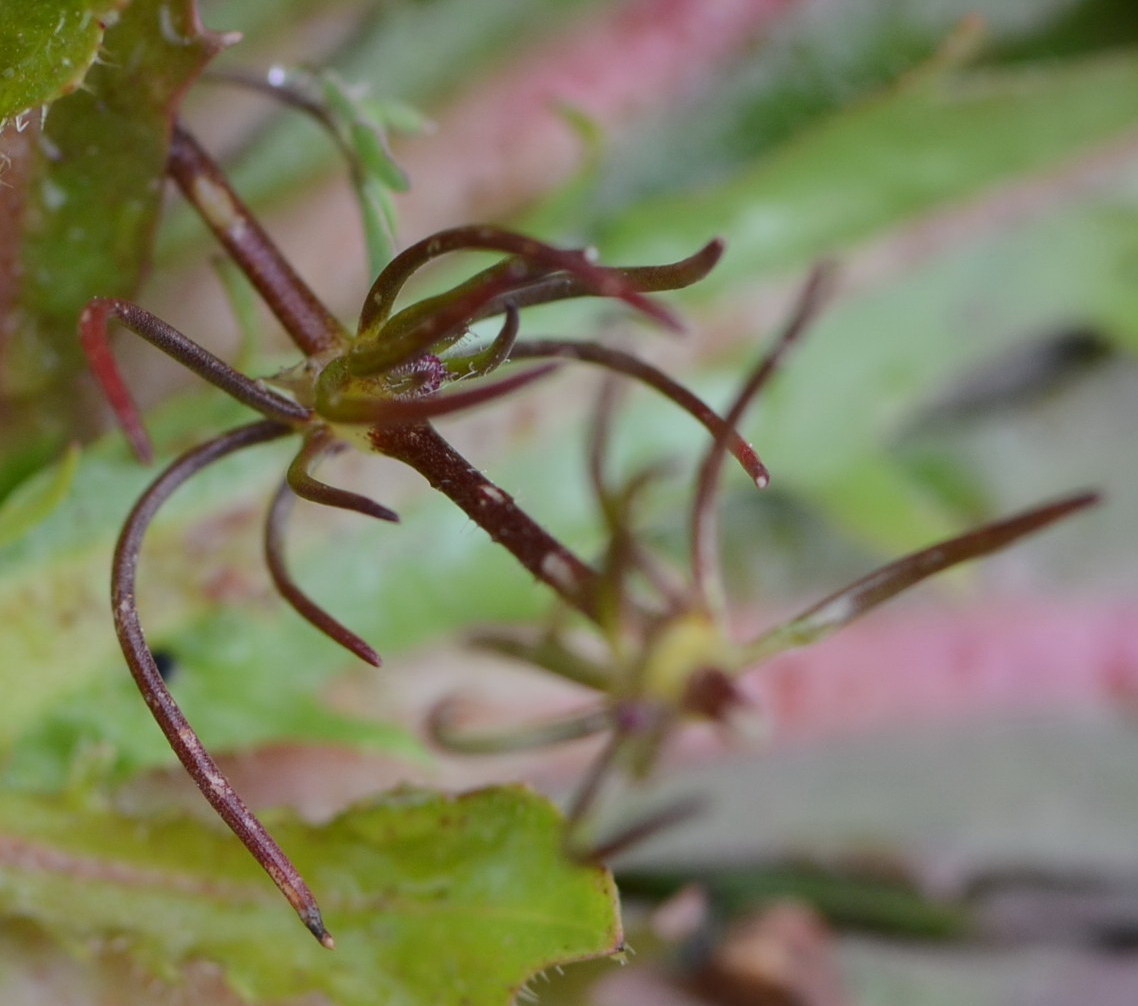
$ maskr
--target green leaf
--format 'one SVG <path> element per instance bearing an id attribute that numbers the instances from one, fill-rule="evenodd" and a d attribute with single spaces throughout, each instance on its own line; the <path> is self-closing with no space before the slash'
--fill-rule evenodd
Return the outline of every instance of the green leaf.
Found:
<path id="1" fill-rule="evenodd" d="M 173 652 L 181 672 L 173 688 L 209 742 L 222 750 L 281 740 L 318 740 L 380 748 L 417 758 L 422 750 L 406 728 L 338 714 L 320 699 L 319 691 L 331 673 L 352 665 L 337 648 L 303 623 L 285 606 L 269 599 L 259 548 L 262 511 L 286 460 L 282 451 L 268 449 L 204 473 L 177 495 L 152 528 L 143 552 L 141 609 L 150 639 Z M 0 548 L 0 623 L 9 627 L 0 655 L 0 687 L 12 690 L 0 709 L 0 750 L 6 754 L 5 775 L 29 786 L 61 785 L 75 760 L 93 745 L 114 745 L 116 771 L 169 762 L 170 754 L 126 671 L 111 625 L 107 581 L 110 552 L 125 512 L 153 474 L 128 456 L 117 433 L 82 454 L 66 501 L 22 537 Z M 219 395 L 184 396 L 152 418 L 151 428 L 164 455 L 209 435 L 210 428 L 238 422 L 244 410 Z M 25 737 L 28 748 L 11 758 L 12 744 Z M 218 605 L 218 591 L 228 592 L 232 604 Z M 242 482 L 235 491 L 233 477 L 239 470 Z"/>
<path id="2" fill-rule="evenodd" d="M 1138 54 L 1128 52 L 1082 60 L 925 77 L 840 112 L 758 160 L 721 185 L 647 201 L 601 230 L 601 245 L 609 258 L 626 260 L 679 258 L 717 232 L 729 236 L 730 251 L 723 263 L 698 290 L 703 297 L 754 276 L 806 266 L 815 257 L 836 250 L 946 203 L 961 200 L 1003 181 L 1061 164 L 1133 127 L 1138 120 Z"/>
<path id="3" fill-rule="evenodd" d="M 429 3 L 394 3 L 374 5 L 341 54 L 333 60 L 337 72 L 344 80 L 362 83 L 386 105 L 391 117 L 381 118 L 390 130 L 414 129 L 419 119 L 389 101 L 396 99 L 422 107 L 448 94 L 460 92 L 475 76 L 500 63 L 507 52 L 522 52 L 527 43 L 566 29 L 577 18 L 603 6 L 603 0 L 531 0 L 523 5 L 514 0 L 433 0 Z M 336 152 L 331 145 L 313 141 L 313 127 L 296 115 L 285 115 L 236 163 L 227 167 L 232 184 L 254 208 L 295 191 L 319 173 L 335 167 Z M 184 248 L 186 244 L 200 241 L 202 231 L 188 222 L 189 214 L 180 214 L 163 233 L 163 258 Z M 226 17 L 231 26 L 252 33 L 265 25 L 241 4 L 218 5 L 216 18 Z M 282 21 L 274 0 L 270 17 L 277 25 Z M 425 40 L 429 40 L 430 58 L 423 58 Z"/>
<path id="4" fill-rule="evenodd" d="M 407 191 L 409 180 L 388 149 L 385 131 L 387 124 L 371 115 L 361 100 L 353 94 L 334 72 L 326 71 L 316 77 L 328 114 L 330 127 L 335 130 L 352 166 L 351 176 L 362 218 L 370 275 L 375 275 L 389 262 L 394 250 L 395 212 L 390 193 Z"/>
<path id="5" fill-rule="evenodd" d="M 1002 62 L 1013 46 L 1022 60 L 1024 43 L 1039 56 L 1080 55 L 1080 46 L 1069 34 L 1062 36 L 1061 18 L 1075 11 L 1113 33 L 1109 49 L 1134 43 L 1133 19 L 1114 9 L 1119 0 L 1059 0 L 1046 4 L 1000 0 L 853 0 L 821 12 L 808 3 L 785 7 L 762 44 L 761 58 L 744 58 L 717 68 L 706 89 L 693 99 L 631 124 L 613 138 L 594 192 L 577 203 L 575 219 L 567 219 L 570 233 L 629 208 L 632 202 L 678 190 L 716 186 L 756 158 L 766 156 L 836 112 L 891 87 L 913 73 L 929 72 L 930 64 L 959 58 L 959 42 L 970 35 L 985 44 L 982 57 L 987 64 Z M 1094 48 L 1092 38 L 1080 40 Z"/>
<path id="6" fill-rule="evenodd" d="M 422 749 L 405 728 L 335 713 L 319 692 L 332 675 L 357 665 L 352 658 L 301 620 L 271 592 L 260 555 L 260 520 L 292 445 L 255 450 L 200 474 L 172 499 L 148 534 L 140 569 L 140 609 L 149 640 L 172 654 L 178 669 L 171 688 L 207 744 L 215 750 L 243 749 L 273 741 L 311 739 L 382 748 L 404 757 L 421 757 Z M 11 627 L 0 650 L 0 686 L 9 696 L 0 706 L 0 749 L 5 755 L 5 778 L 41 788 L 64 785 L 74 763 L 94 747 L 113 746 L 115 775 L 173 760 L 126 670 L 111 625 L 107 576 L 113 540 L 130 505 L 153 474 L 129 457 L 120 436 L 115 433 L 83 453 L 69 500 L 23 538 L 0 551 L 0 623 Z M 425 495 L 407 509 L 402 524 L 389 528 L 361 518 L 328 537 L 328 521 L 299 514 L 290 549 L 295 576 L 322 604 L 378 646 L 385 658 L 478 620 L 528 617 L 549 600 L 503 550 L 467 531 L 464 517 L 444 498 Z M 147 418 L 162 459 L 247 416 L 245 410 L 213 391 L 179 397 Z M 589 522 L 582 502 L 575 527 Z"/>
<path id="7" fill-rule="evenodd" d="M 387 148 L 383 134 L 384 124 L 372 119 L 361 100 L 352 95 L 337 74 L 330 71 L 320 75 L 319 80 L 322 86 L 323 96 L 344 138 L 359 161 L 364 172 L 391 190 L 400 192 L 408 190 L 409 179 L 395 161 Z"/>
<path id="8" fill-rule="evenodd" d="M 614 887 L 607 870 L 571 864 L 561 852 L 562 820 L 545 798 L 513 785 L 452 796 L 417 790 L 399 791 L 317 827 L 282 818 L 272 822 L 273 831 L 315 890 L 338 947 L 331 953 L 314 942 L 245 850 L 225 832 L 187 820 L 141 821 L 55 799 L 0 793 L 0 906 L 7 915 L 31 920 L 66 942 L 114 938 L 159 972 L 196 958 L 216 962 L 237 991 L 260 1001 L 322 992 L 337 1006 L 468 1004 L 472 1006 L 506 1006 L 527 979 L 544 968 L 619 951 L 622 940 Z"/>
<path id="9" fill-rule="evenodd" d="M 43 470 L 5 499 L 0 507 L 0 548 L 17 540 L 42 521 L 64 501 L 71 487 L 81 454 L 78 445 L 72 443 L 58 463 Z"/>
<path id="10" fill-rule="evenodd" d="M 1122 178 L 1114 185 L 1041 207 L 1039 214 L 1009 227 L 981 231 L 920 261 L 906 264 L 887 285 L 847 294 L 834 304 L 786 364 L 746 429 L 772 471 L 773 485 L 820 504 L 839 525 L 893 554 L 949 532 L 942 493 L 933 507 L 927 487 L 918 486 L 897 438 L 910 420 L 941 393 L 947 381 L 1032 335 L 1050 333 L 1070 319 L 1084 320 L 1121 346 L 1138 346 L 1138 297 L 1129 264 L 1138 252 L 1138 191 Z M 1010 505 L 1027 503 L 1034 494 L 1058 494 L 1079 485 L 1110 486 L 1110 471 L 1069 475 L 1071 458 L 1050 461 L 1030 494 L 1018 496 Z"/>
<path id="11" fill-rule="evenodd" d="M 116 10 L 124 6 L 127 0 L 21 0 L 4 4 L 0 9 L 0 123 L 9 118 L 37 108 L 73 91 L 79 85 L 98 54 L 106 23 L 114 20 Z"/>
<path id="12" fill-rule="evenodd" d="M 53 104 L 41 135 L 34 137 L 20 174 L 27 179 L 15 226 L 0 237 L 18 249 L 11 257 L 17 285 L 13 300 L 0 395 L 30 396 L 63 382 L 83 367 L 74 327 L 81 308 L 92 296 L 131 296 L 147 261 L 161 200 L 170 120 L 183 91 L 227 38 L 202 31 L 193 0 L 135 0 L 105 37 L 102 62 L 85 77 L 84 88 Z"/>

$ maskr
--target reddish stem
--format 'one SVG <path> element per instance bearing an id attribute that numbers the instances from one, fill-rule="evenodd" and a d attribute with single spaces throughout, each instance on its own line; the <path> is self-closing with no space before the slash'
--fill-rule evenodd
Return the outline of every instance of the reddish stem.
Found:
<path id="1" fill-rule="evenodd" d="M 610 449 L 612 423 L 616 409 L 618 388 L 615 377 L 609 375 L 602 384 L 594 412 L 588 443 L 587 468 L 589 482 L 610 535 L 610 563 L 622 549 L 627 559 L 640 571 L 659 594 L 670 611 L 678 612 L 686 602 L 686 593 L 674 583 L 651 550 L 644 547 L 633 531 L 631 513 L 635 498 L 660 471 L 653 469 L 644 470 L 626 482 L 621 492 L 613 492 L 607 484 L 605 473 L 606 459 Z"/>
<path id="2" fill-rule="evenodd" d="M 173 130 L 167 169 L 184 194 L 255 287 L 304 355 L 312 356 L 345 344 L 347 333 L 337 319 L 329 312 L 281 254 L 271 239 L 233 190 L 216 164 L 189 133 L 176 123 Z"/>
<path id="3" fill-rule="evenodd" d="M 622 852 L 699 815 L 707 809 L 707 801 L 701 797 L 686 797 L 634 821 L 608 837 L 603 841 L 580 853 L 580 858 L 587 861 L 604 862 L 618 855 Z"/>
<path id="4" fill-rule="evenodd" d="M 635 379 L 659 392 L 702 424 L 717 440 L 722 438 L 728 449 L 761 489 L 770 480 L 767 470 L 751 445 L 739 435 L 731 424 L 722 418 L 696 395 L 652 365 L 630 354 L 593 343 L 548 339 L 518 342 L 511 353 L 511 360 L 553 357 L 574 359 L 593 364 Z"/>
<path id="5" fill-rule="evenodd" d="M 285 423 L 307 422 L 311 415 L 308 409 L 270 390 L 231 367 L 161 319 L 131 302 L 112 298 L 94 298 L 86 305 L 79 319 L 80 341 L 88 360 L 137 456 L 145 463 L 152 461 L 152 448 L 133 399 L 124 383 L 111 354 L 108 337 L 108 322 L 113 316 L 125 327 L 234 398 L 270 419 Z"/>
<path id="6" fill-rule="evenodd" d="M 264 552 L 268 569 L 273 583 L 284 600 L 303 618 L 320 631 L 361 659 L 374 666 L 381 666 L 381 660 L 375 650 L 316 603 L 298 586 L 287 569 L 284 541 L 287 521 L 296 497 L 287 482 L 282 482 L 272 500 L 264 528 Z"/>
<path id="7" fill-rule="evenodd" d="M 291 433 L 291 427 L 273 421 L 261 421 L 228 432 L 186 452 L 167 467 L 144 492 L 127 517 L 116 546 L 112 567 L 112 608 L 116 630 L 128 667 L 155 719 L 175 753 L 209 803 L 263 867 L 316 938 L 327 947 L 334 946 L 315 899 L 302 877 L 258 819 L 252 814 L 202 744 L 171 695 L 159 671 L 143 632 L 136 607 L 135 586 L 139 555 L 145 532 L 158 509 L 183 482 L 215 461 L 244 448 L 270 441 Z"/>
<path id="8" fill-rule="evenodd" d="M 823 262 L 812 271 L 800 293 L 792 315 L 768 352 L 763 356 L 744 381 L 723 420 L 725 428 L 708 449 L 699 468 L 690 519 L 691 561 L 696 599 L 705 607 L 723 605 L 716 539 L 716 516 L 714 503 L 725 453 L 731 447 L 727 430 L 736 431 L 744 413 L 772 377 L 786 352 L 808 326 L 821 307 L 833 276 L 833 266 Z"/>
<path id="9" fill-rule="evenodd" d="M 287 470 L 286 483 L 295 495 L 308 501 L 323 505 L 352 511 L 381 520 L 397 523 L 400 519 L 395 512 L 365 496 L 335 487 L 318 480 L 311 474 L 311 470 L 328 454 L 340 451 L 344 445 L 334 440 L 332 433 L 326 427 L 316 426 L 309 429 L 300 450 Z"/>
<path id="10" fill-rule="evenodd" d="M 520 509 L 511 496 L 488 480 L 429 425 L 378 426 L 369 431 L 369 439 L 378 452 L 401 461 L 418 471 L 432 486 L 450 499 L 537 578 L 548 585 L 569 604 L 595 620 L 597 616 L 598 575 Z"/>

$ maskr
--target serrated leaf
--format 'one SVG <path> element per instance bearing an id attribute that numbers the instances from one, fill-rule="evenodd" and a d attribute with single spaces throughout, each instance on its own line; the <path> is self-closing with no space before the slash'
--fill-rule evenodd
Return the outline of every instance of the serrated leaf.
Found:
<path id="1" fill-rule="evenodd" d="M 80 84 L 97 56 L 107 22 L 113 19 L 115 11 L 124 6 L 127 0 L 21 0 L 0 6 L 0 122 L 47 104 L 72 91 Z"/>
<path id="2" fill-rule="evenodd" d="M 102 62 L 87 74 L 82 89 L 55 103 L 41 133 L 33 136 L 21 172 L 23 198 L 13 224 L 0 238 L 17 249 L 0 257 L 0 266 L 13 272 L 11 304 L 0 332 L 5 357 L 1 393 L 7 396 L 31 396 L 61 383 L 83 367 L 75 331 L 76 317 L 92 296 L 130 296 L 146 264 L 161 201 L 170 120 L 183 91 L 227 39 L 202 30 L 193 0 L 135 0 L 105 36 Z"/>
<path id="3" fill-rule="evenodd" d="M 453 796 L 418 790 L 401 791 L 347 812 L 319 828 L 282 819 L 273 823 L 274 832 L 316 891 L 338 946 L 332 953 L 315 943 L 242 847 L 230 835 L 193 821 L 139 821 L 53 799 L 0 793 L 0 906 L 7 916 L 33 920 L 57 938 L 74 941 L 113 937 L 158 971 L 195 959 L 215 961 L 235 988 L 253 999 L 291 998 L 321 991 L 337 1006 L 435 1006 L 446 1003 L 506 1006 L 527 978 L 547 967 L 615 952 L 622 944 L 614 886 L 607 870 L 576 865 L 563 857 L 561 816 L 543 797 L 513 785 Z"/>

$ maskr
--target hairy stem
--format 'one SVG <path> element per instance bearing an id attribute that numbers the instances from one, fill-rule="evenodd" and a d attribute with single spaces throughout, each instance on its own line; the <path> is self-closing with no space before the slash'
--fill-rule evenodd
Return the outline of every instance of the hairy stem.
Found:
<path id="1" fill-rule="evenodd" d="M 368 434 L 372 445 L 380 453 L 404 462 L 422 475 L 432 486 L 450 499 L 537 578 L 548 585 L 569 604 L 593 619 L 597 618 L 598 577 L 596 573 L 521 510 L 511 496 L 488 480 L 429 425 L 375 426 Z"/>

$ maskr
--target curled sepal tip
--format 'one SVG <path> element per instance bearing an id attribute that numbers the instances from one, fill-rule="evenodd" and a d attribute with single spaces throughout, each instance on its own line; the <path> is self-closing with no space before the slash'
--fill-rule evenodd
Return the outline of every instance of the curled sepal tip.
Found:
<path id="1" fill-rule="evenodd" d="M 520 312 L 514 304 L 506 304 L 505 309 L 505 319 L 498 334 L 489 345 L 482 350 L 469 356 L 445 361 L 444 365 L 450 372 L 462 377 L 487 375 L 508 361 L 516 342 L 520 327 Z"/>
<path id="2" fill-rule="evenodd" d="M 325 427 L 313 427 L 306 433 L 302 447 L 287 470 L 286 480 L 289 487 L 296 496 L 314 503 L 355 512 L 388 522 L 399 523 L 398 514 L 368 497 L 332 486 L 316 479 L 312 474 L 313 468 L 326 456 L 337 451 L 342 447 Z"/>
<path id="3" fill-rule="evenodd" d="M 594 264 L 585 252 L 559 249 L 529 237 L 492 226 L 472 225 L 443 231 L 412 245 L 393 259 L 377 278 L 367 298 L 358 323 L 358 331 L 363 343 L 370 337 L 380 337 L 398 294 L 409 277 L 432 259 L 451 252 L 463 250 L 497 251 L 550 272 L 563 271 L 576 278 L 591 295 L 619 298 L 669 328 L 682 331 L 682 323 L 670 310 L 644 296 L 636 283 L 629 280 L 621 270 L 603 268 Z"/>
<path id="4" fill-rule="evenodd" d="M 296 497 L 287 482 L 282 482 L 273 498 L 265 521 L 263 541 L 265 559 L 273 583 L 282 598 L 303 618 L 318 630 L 368 664 L 378 667 L 383 663 L 374 649 L 311 599 L 297 584 L 289 572 L 285 556 L 284 540 L 288 517 Z"/>
<path id="5" fill-rule="evenodd" d="M 722 436 L 726 447 L 760 489 L 770 483 L 768 470 L 751 445 L 745 440 L 722 418 L 696 395 L 650 363 L 628 353 L 594 343 L 566 340 L 544 339 L 519 342 L 511 352 L 511 360 L 550 358 L 572 359 L 598 366 L 646 385 L 671 401 L 705 427 L 717 440 Z"/>
<path id="6" fill-rule="evenodd" d="M 673 263 L 639 267 L 618 267 L 617 271 L 641 292 L 659 292 L 679 289 L 692 285 L 706 277 L 721 259 L 726 247 L 725 240 L 716 237 L 691 256 Z"/>
<path id="7" fill-rule="evenodd" d="M 639 293 L 654 293 L 684 288 L 697 282 L 707 275 L 722 256 L 726 244 L 720 239 L 715 239 L 691 256 L 677 262 L 654 266 L 632 267 L 605 267 L 609 273 L 620 278 Z M 539 274 L 504 295 L 490 300 L 474 316 L 473 321 L 501 313 L 508 300 L 520 308 L 593 295 L 594 289 L 579 277 L 567 272 L 558 272 L 551 274 Z M 499 267 L 486 271 L 483 276 L 496 275 Z"/>
<path id="8" fill-rule="evenodd" d="M 1088 492 L 1049 503 L 938 543 L 888 564 L 829 596 L 791 620 L 764 633 L 745 649 L 746 664 L 752 664 L 779 652 L 811 643 L 821 639 L 917 583 L 950 567 L 1000 550 L 1018 539 L 1099 502 L 1098 493 Z"/>

